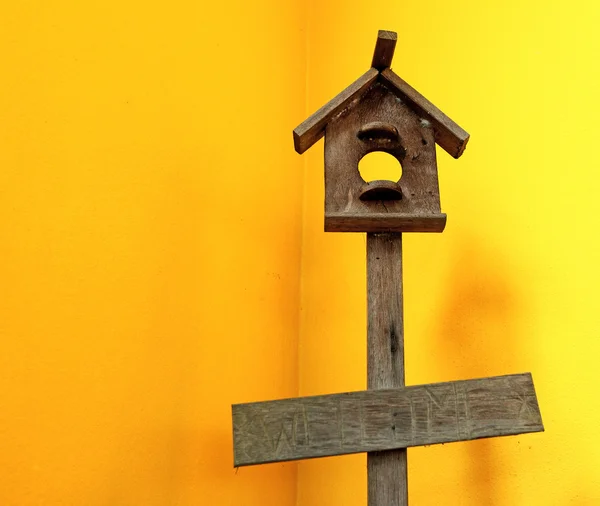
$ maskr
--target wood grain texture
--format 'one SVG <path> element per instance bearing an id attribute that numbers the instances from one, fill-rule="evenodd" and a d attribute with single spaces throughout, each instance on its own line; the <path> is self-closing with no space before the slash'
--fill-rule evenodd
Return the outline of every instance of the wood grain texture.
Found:
<path id="1" fill-rule="evenodd" d="M 385 68 L 390 67 L 394 54 L 397 41 L 397 33 L 392 31 L 379 30 L 371 66 L 379 70 L 383 70 Z"/>
<path id="2" fill-rule="evenodd" d="M 352 453 L 387 450 L 416 446 L 543 431 L 543 427 L 531 375 L 521 374 L 382 390 L 375 390 L 233 405 L 234 466 L 238 466 L 321 457 Z"/>
<path id="3" fill-rule="evenodd" d="M 421 216 L 379 213 L 364 214 L 338 213 L 330 213 L 325 215 L 325 232 L 363 232 L 366 230 L 382 233 L 389 232 L 432 232 L 436 233 L 443 232 L 446 224 L 447 218 L 446 214 L 441 213 Z"/>
<path id="4" fill-rule="evenodd" d="M 438 144 L 453 157 L 457 158 L 462 155 L 469 139 L 469 134 L 447 116 L 433 104 L 388 68 L 383 70 L 380 75 L 383 82 L 388 85 L 391 90 L 396 93 L 412 107 L 419 116 L 431 122 L 436 134 L 435 139 Z"/>
<path id="5" fill-rule="evenodd" d="M 308 149 L 324 135 L 326 124 L 336 115 L 344 109 L 354 100 L 360 97 L 375 81 L 380 73 L 375 69 L 371 68 L 357 80 L 295 128 L 293 132 L 295 150 L 300 154 L 304 152 Z"/>
<path id="6" fill-rule="evenodd" d="M 368 303 L 367 356 L 368 389 L 372 390 L 403 387 L 405 383 L 404 358 L 403 291 L 402 262 L 402 233 L 380 234 L 368 233 L 367 238 L 367 295 Z M 407 457 L 407 449 L 370 452 L 367 457 L 368 506 L 408 506 Z M 397 429 L 393 421 L 390 428 L 393 434 Z"/>
<path id="7" fill-rule="evenodd" d="M 430 123 L 424 121 L 406 104 L 381 83 L 374 83 L 360 100 L 327 123 L 325 139 L 325 225 L 326 231 L 365 232 L 440 232 L 445 224 L 445 216 L 441 214 L 434 131 Z M 374 151 L 383 151 L 395 157 L 402 166 L 402 177 L 398 182 L 402 195 L 402 199 L 361 200 L 365 183 L 360 174 L 358 167 L 360 160 Z"/>

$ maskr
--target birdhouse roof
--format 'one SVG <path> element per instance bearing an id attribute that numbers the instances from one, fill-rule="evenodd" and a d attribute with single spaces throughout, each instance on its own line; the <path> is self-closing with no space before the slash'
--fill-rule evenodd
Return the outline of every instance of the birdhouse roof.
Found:
<path id="1" fill-rule="evenodd" d="M 435 140 L 442 148 L 455 158 L 460 157 L 464 151 L 470 135 L 433 104 L 392 71 L 389 67 L 391 63 L 397 39 L 397 33 L 388 31 L 379 31 L 371 68 L 364 74 L 349 86 L 294 129 L 294 143 L 296 151 L 301 154 L 307 150 L 324 135 L 327 124 L 336 116 L 358 99 L 376 82 L 382 82 L 390 91 L 394 93 L 418 115 L 431 123 L 435 133 Z"/>

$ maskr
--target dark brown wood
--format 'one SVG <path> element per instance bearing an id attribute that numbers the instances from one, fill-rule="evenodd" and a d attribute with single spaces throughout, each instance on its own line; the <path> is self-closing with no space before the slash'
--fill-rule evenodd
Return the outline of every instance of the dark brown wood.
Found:
<path id="1" fill-rule="evenodd" d="M 397 40 L 397 33 L 392 31 L 379 30 L 375 49 L 371 66 L 376 69 L 381 70 L 390 66 L 392 61 Z"/>
<path id="2" fill-rule="evenodd" d="M 389 69 L 397 37 L 394 32 L 380 31 L 378 37 L 371 70 L 296 128 L 294 132 L 295 149 L 301 154 L 325 134 L 325 230 L 340 232 L 441 232 L 445 226 L 445 216 L 441 212 L 435 143 L 455 157 L 459 157 L 465 149 L 470 135 Z M 357 167 L 361 159 L 373 151 L 383 151 L 395 157 L 402 166 L 402 176 L 397 186 L 391 187 L 394 182 L 382 183 L 379 188 L 366 185 Z"/>
<path id="3" fill-rule="evenodd" d="M 368 304 L 367 359 L 368 390 L 397 388 L 405 386 L 404 350 L 403 295 L 402 260 L 402 234 L 378 234 L 368 233 L 367 238 L 367 294 Z M 368 506 L 408 506 L 407 459 L 407 449 L 369 452 L 367 458 Z M 390 429 L 393 434 L 398 428 L 392 420 Z"/>
<path id="4" fill-rule="evenodd" d="M 325 140 L 325 227 L 326 231 L 353 232 L 383 232 L 387 231 L 404 232 L 441 232 L 445 224 L 445 216 L 441 213 L 436 158 L 434 131 L 430 123 L 422 120 L 413 110 L 382 84 L 375 83 L 359 100 L 327 124 Z M 402 199 L 361 200 L 365 183 L 358 169 L 359 161 L 373 151 L 383 151 L 395 157 L 402 166 L 402 177 L 398 182 L 402 195 Z"/>
<path id="5" fill-rule="evenodd" d="M 387 68 L 382 71 L 380 75 L 383 82 L 395 93 L 402 99 L 406 101 L 415 111 L 419 115 L 424 119 L 431 122 L 436 134 L 435 139 L 438 144 L 453 157 L 457 158 L 462 155 L 469 139 L 469 134 L 447 116 L 433 104 L 419 93 L 407 83 L 394 73 L 391 69 Z"/>
<path id="6" fill-rule="evenodd" d="M 360 199 L 364 201 L 382 200 L 386 201 L 389 200 L 397 200 L 402 198 L 402 194 L 400 186 L 396 182 L 385 180 L 375 180 L 365 184 L 361 189 L 359 196 Z"/>
<path id="7" fill-rule="evenodd" d="M 337 114 L 345 108 L 354 100 L 360 97 L 375 81 L 380 73 L 375 69 L 371 68 L 352 84 L 295 128 L 293 133 L 295 150 L 300 154 L 304 152 L 320 139 L 324 134 L 326 124 Z"/>
<path id="8" fill-rule="evenodd" d="M 362 126 L 359 130 L 357 135 L 360 140 L 365 141 L 369 141 L 380 140 L 392 142 L 400 142 L 400 138 L 397 129 L 392 125 L 379 121 L 375 121 Z"/>
<path id="9" fill-rule="evenodd" d="M 441 213 L 435 214 L 418 216 L 397 214 L 390 215 L 385 213 L 358 214 L 342 213 L 330 213 L 325 215 L 325 232 L 362 232 L 366 230 L 382 233 L 389 232 L 423 232 L 440 233 L 444 230 L 447 218 L 446 214 Z"/>
<path id="10" fill-rule="evenodd" d="M 521 374 L 382 390 L 375 390 L 233 405 L 234 465 L 238 466 L 402 448 L 542 431 L 543 427 L 530 373 Z"/>

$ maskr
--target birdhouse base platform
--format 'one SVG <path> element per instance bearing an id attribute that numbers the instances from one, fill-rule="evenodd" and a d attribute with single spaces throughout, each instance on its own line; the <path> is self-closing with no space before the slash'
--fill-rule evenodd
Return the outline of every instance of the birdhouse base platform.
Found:
<path id="1" fill-rule="evenodd" d="M 446 214 L 442 213 L 416 216 L 412 215 L 377 213 L 372 212 L 368 214 L 332 213 L 325 213 L 325 232 L 362 232 L 366 230 L 377 233 L 394 232 L 433 232 L 438 233 L 443 232 L 446 224 Z"/>

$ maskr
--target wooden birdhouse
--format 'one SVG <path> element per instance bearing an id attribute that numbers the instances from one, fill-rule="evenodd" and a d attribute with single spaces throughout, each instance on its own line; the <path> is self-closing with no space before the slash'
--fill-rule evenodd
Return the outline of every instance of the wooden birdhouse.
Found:
<path id="1" fill-rule="evenodd" d="M 325 139 L 325 231 L 366 232 L 367 316 L 367 391 L 232 404 L 234 466 L 241 466 L 367 452 L 367 494 L 369 506 L 408 506 L 407 448 L 411 447 L 544 431 L 531 373 L 525 373 L 405 387 L 402 232 L 442 232 L 447 218 L 441 213 L 436 155 L 436 143 L 457 159 L 464 151 L 469 135 L 389 69 L 396 42 L 396 33 L 380 30 L 371 69 L 294 130 L 295 149 L 302 154 L 324 135 Z M 403 167 L 399 181 L 364 181 L 357 167 L 361 159 L 375 150 L 394 156 Z"/>
<path id="2" fill-rule="evenodd" d="M 395 32 L 379 31 L 371 69 L 297 127 L 294 131 L 295 150 L 302 154 L 324 135 L 325 139 L 325 230 L 341 232 L 443 232 L 447 216 L 441 212 L 436 155 L 436 143 L 456 159 L 462 155 L 470 135 L 403 80 L 390 69 L 397 38 Z M 402 175 L 399 181 L 380 180 L 367 182 L 359 175 L 358 164 L 362 158 L 374 151 L 382 151 L 394 156 L 402 166 Z"/>

